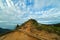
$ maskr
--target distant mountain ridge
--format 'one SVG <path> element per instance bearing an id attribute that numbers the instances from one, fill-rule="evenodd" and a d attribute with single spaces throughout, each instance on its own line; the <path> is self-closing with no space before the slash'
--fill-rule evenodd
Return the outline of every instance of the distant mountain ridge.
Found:
<path id="1" fill-rule="evenodd" d="M 0 36 L 5 34 L 11 31 L 12 30 L 0 28 Z"/>

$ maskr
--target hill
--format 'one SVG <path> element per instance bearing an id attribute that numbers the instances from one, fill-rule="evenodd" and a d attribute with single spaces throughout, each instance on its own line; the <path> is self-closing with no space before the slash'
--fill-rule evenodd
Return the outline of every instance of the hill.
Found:
<path id="1" fill-rule="evenodd" d="M 59 32 L 59 30 L 57 29 L 58 27 L 55 27 L 50 25 L 39 24 L 37 21 L 33 19 L 31 19 L 27 21 L 21 25 L 17 25 L 16 29 L 14 31 L 11 31 L 11 32 L 0 37 L 0 40 L 60 40 L 60 35 L 56 32 L 55 31 L 58 31 Z M 60 28 L 60 27 L 59 27 Z M 53 31 L 54 30 L 54 31 Z M 52 32 L 51 32 L 52 31 Z"/>
<path id="2" fill-rule="evenodd" d="M 0 36 L 1 36 L 10 32 L 12 30 L 0 28 Z"/>

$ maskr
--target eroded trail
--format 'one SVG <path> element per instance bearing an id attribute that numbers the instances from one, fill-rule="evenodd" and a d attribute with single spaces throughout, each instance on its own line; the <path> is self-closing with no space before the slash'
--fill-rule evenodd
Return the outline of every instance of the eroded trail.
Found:
<path id="1" fill-rule="evenodd" d="M 19 31 L 13 33 L 7 34 L 9 35 L 5 35 L 1 37 L 0 36 L 0 40 L 41 40 L 35 37 L 31 34 L 28 33 L 24 31 L 19 30 Z"/>
<path id="2" fill-rule="evenodd" d="M 35 31 L 34 29 L 35 33 L 29 32 L 24 31 L 26 30 L 18 30 L 20 31 L 31 37 L 36 38 L 38 40 L 60 40 L 60 36 L 57 35 L 52 33 L 53 34 L 50 34 L 46 32 L 46 33 L 43 31 L 39 33 L 36 29 Z"/>
<path id="3" fill-rule="evenodd" d="M 29 33 L 23 30 L 18 30 L 20 31 L 31 37 L 38 39 L 36 40 L 41 40 L 41 38 L 39 38 L 35 35 L 31 33 Z"/>
<path id="4" fill-rule="evenodd" d="M 38 40 L 48 40 L 44 38 L 37 34 L 31 33 L 32 32 L 27 32 L 24 30 L 18 30 L 20 31 L 31 37 L 36 38 Z"/>
<path id="5" fill-rule="evenodd" d="M 31 32 L 27 32 L 24 30 L 17 30 L 15 31 L 10 33 L 1 37 L 0 36 L 0 40 L 60 40 L 60 36 L 59 38 L 52 37 L 52 35 L 49 37 L 48 38 L 42 35 L 43 34 L 39 35 L 35 33 L 35 34 Z M 47 35 L 48 37 L 48 34 Z M 54 34 L 54 36 L 55 36 L 55 35 Z M 51 37 L 53 38 L 50 38 Z"/>

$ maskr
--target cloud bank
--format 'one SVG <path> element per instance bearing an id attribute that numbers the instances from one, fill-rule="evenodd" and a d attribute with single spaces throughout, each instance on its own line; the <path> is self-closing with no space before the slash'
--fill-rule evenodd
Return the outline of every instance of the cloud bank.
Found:
<path id="1" fill-rule="evenodd" d="M 10 25 L 8 24 L 12 25 L 21 24 L 31 18 L 34 19 L 36 19 L 39 23 L 46 24 L 53 24 L 60 23 L 60 0 L 0 0 L 0 25 L 2 23 L 1 27 L 5 22 L 6 24 L 4 25 Z M 1 20 L 2 20 L 2 21 L 1 22 Z"/>

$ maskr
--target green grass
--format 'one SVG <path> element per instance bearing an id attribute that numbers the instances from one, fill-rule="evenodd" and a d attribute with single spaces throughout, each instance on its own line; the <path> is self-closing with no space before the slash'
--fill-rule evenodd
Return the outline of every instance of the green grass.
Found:
<path id="1" fill-rule="evenodd" d="M 42 25 L 42 24 L 36 27 L 38 30 L 44 30 L 49 32 L 50 33 L 55 33 L 59 35 L 60 35 L 60 27 L 49 25 Z"/>

